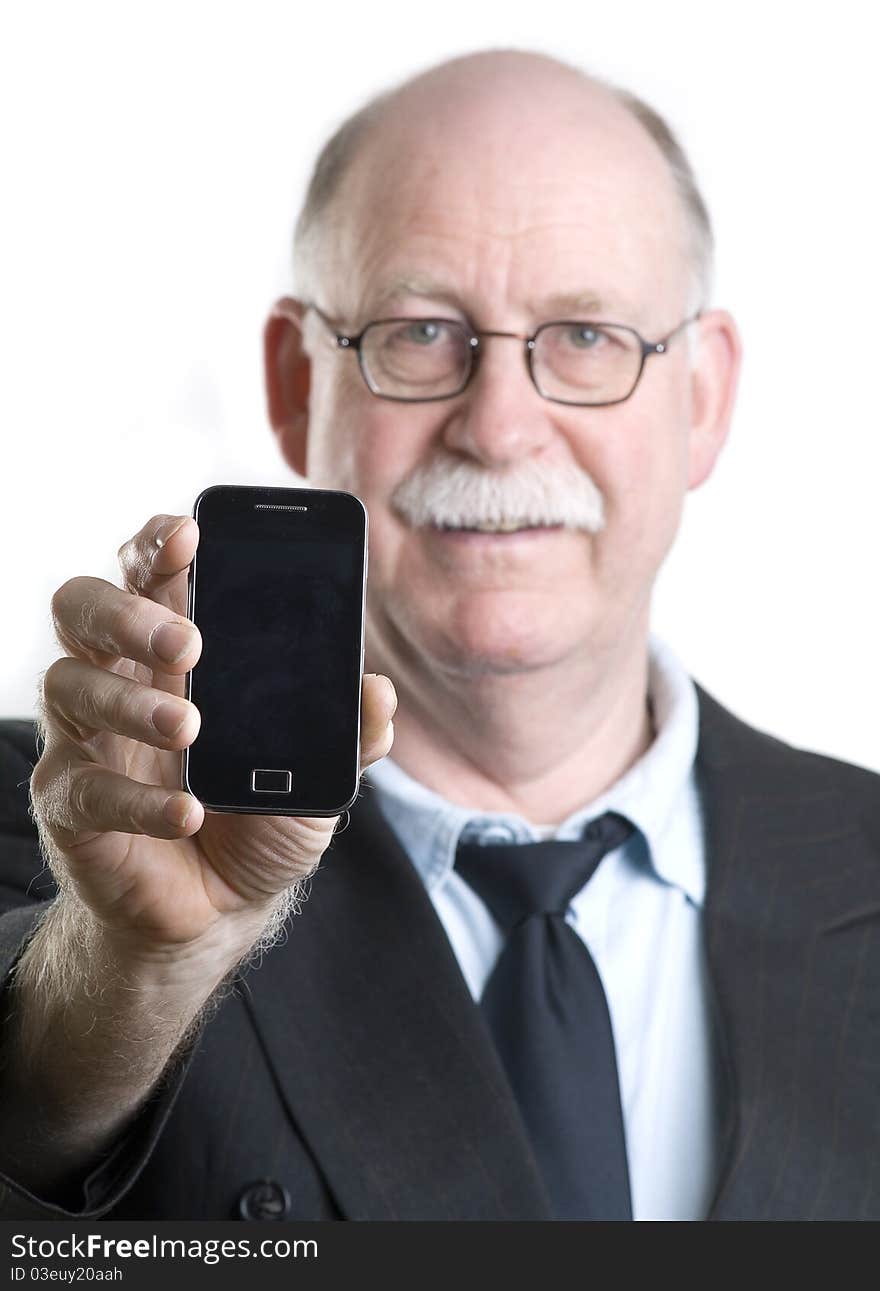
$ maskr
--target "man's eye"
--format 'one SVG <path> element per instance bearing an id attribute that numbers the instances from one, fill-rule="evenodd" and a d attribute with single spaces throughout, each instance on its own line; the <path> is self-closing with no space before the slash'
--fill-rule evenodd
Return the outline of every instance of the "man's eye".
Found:
<path id="1" fill-rule="evenodd" d="M 408 325 L 402 329 L 402 339 L 420 345 L 428 346 L 442 337 L 445 330 L 440 323 L 429 320 L 421 320 Z"/>
<path id="2" fill-rule="evenodd" d="M 568 341 L 573 347 L 581 349 L 594 349 L 599 345 L 604 337 L 603 333 L 596 328 L 584 325 L 569 327 L 568 332 Z"/>

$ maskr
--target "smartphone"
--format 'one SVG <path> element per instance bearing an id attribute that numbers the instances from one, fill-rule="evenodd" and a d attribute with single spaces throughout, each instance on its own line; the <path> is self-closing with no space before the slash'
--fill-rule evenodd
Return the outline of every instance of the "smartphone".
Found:
<path id="1" fill-rule="evenodd" d="M 361 688 L 363 672 L 368 516 L 361 499 L 347 492 L 311 489 L 215 485 L 199 494 L 192 511 L 201 532 L 188 583 L 188 615 L 203 637 L 202 657 L 187 676 L 187 696 L 201 712 L 201 730 L 183 757 L 183 785 L 210 811 L 299 816 L 332 816 L 352 805 L 359 789 Z"/>

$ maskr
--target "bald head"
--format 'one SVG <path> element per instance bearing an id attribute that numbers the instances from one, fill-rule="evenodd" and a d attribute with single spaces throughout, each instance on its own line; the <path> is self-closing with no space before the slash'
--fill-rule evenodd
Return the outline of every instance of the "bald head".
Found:
<path id="1" fill-rule="evenodd" d="M 475 202 L 494 193 L 496 201 L 510 199 L 511 180 L 535 187 L 554 175 L 574 173 L 603 176 L 609 192 L 633 196 L 638 207 L 648 198 L 652 207 L 673 209 L 677 235 L 667 253 L 681 258 L 687 279 L 686 309 L 708 305 L 712 270 L 712 234 L 708 214 L 684 151 L 662 118 L 642 100 L 608 82 L 548 56 L 520 51 L 484 51 L 447 61 L 371 99 L 360 111 L 347 119 L 326 144 L 317 161 L 296 229 L 295 263 L 298 294 L 314 300 L 332 262 L 338 265 L 346 232 L 352 235 L 350 211 L 376 211 L 373 189 L 385 196 L 403 183 L 413 166 L 441 171 L 461 164 L 473 167 Z M 505 173 L 506 185 L 491 187 L 492 172 Z"/>

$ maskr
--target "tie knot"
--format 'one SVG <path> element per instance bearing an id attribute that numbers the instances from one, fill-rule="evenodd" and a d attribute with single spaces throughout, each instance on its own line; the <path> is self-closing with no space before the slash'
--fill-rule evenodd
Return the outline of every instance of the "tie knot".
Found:
<path id="1" fill-rule="evenodd" d="M 541 914 L 564 913 L 572 898 L 588 881 L 604 856 L 621 845 L 634 828 L 623 816 L 609 811 L 590 823 L 579 839 L 570 841 L 551 840 L 524 844 L 497 844 L 459 843 L 454 867 L 486 904 L 506 933 L 529 917 Z"/>

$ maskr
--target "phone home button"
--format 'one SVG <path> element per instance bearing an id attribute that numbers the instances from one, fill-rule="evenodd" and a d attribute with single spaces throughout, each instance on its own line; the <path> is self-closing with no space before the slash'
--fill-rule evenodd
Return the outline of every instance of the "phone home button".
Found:
<path id="1" fill-rule="evenodd" d="M 291 770 L 267 769 L 253 769 L 251 775 L 251 788 L 252 792 L 273 793 L 290 793 L 292 789 L 292 774 Z"/>

